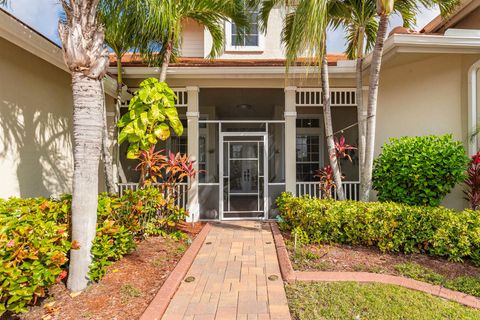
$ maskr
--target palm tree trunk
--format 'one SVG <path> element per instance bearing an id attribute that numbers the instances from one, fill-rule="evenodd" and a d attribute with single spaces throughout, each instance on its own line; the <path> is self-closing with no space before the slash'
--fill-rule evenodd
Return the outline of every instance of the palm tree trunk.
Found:
<path id="1" fill-rule="evenodd" d="M 88 273 L 92 258 L 90 253 L 96 230 L 98 194 L 98 168 L 101 152 L 103 120 L 102 122 L 103 94 L 101 80 L 92 79 L 79 72 L 72 72 L 72 85 L 74 109 L 73 120 L 74 160 L 73 194 L 72 203 L 72 241 L 77 242 L 81 248 L 75 250 L 71 250 L 69 275 L 67 285 L 69 289 L 75 292 L 85 289 L 89 282 Z"/>
<path id="2" fill-rule="evenodd" d="M 366 132 L 366 125 L 367 111 L 364 105 L 363 100 L 363 55 L 364 51 L 363 44 L 365 33 L 364 28 L 360 28 L 358 37 L 357 48 L 356 75 L 356 95 L 358 126 L 358 138 L 359 164 L 359 180 L 361 180 L 361 174 L 364 170 L 365 158 Z"/>
<path id="3" fill-rule="evenodd" d="M 336 155 L 336 151 L 333 133 L 331 110 L 330 93 L 329 85 L 328 64 L 326 50 L 326 46 L 324 42 L 324 53 L 322 58 L 321 69 L 321 74 L 322 94 L 323 98 L 324 120 L 325 129 L 328 151 L 329 160 L 333 171 L 334 179 L 336 187 L 337 199 L 340 200 L 344 200 L 345 198 L 342 184 L 342 180 L 338 160 Z"/>
<path id="4" fill-rule="evenodd" d="M 103 119 L 102 147 L 102 157 L 104 166 L 104 170 L 106 186 L 107 191 L 109 194 L 113 194 L 117 193 L 116 186 L 114 181 L 113 172 L 113 159 L 112 154 L 109 148 L 109 138 L 108 125 L 106 111 L 105 93 L 103 88 L 103 84 L 102 82 L 103 100 L 103 111 L 102 115 Z"/>
<path id="5" fill-rule="evenodd" d="M 369 84 L 369 92 L 367 110 L 367 131 L 366 136 L 365 163 L 362 173 L 360 189 L 360 200 L 368 202 L 372 184 L 372 176 L 374 152 L 376 128 L 376 115 L 378 90 L 384 43 L 385 42 L 388 23 L 388 15 L 381 15 L 378 28 L 375 47 L 372 56 Z"/>
<path id="6" fill-rule="evenodd" d="M 167 76 L 167 72 L 170 60 L 172 55 L 173 47 L 173 41 L 171 40 L 167 42 L 165 51 L 161 67 L 161 70 L 159 78 L 160 81 L 163 82 L 165 81 Z"/>

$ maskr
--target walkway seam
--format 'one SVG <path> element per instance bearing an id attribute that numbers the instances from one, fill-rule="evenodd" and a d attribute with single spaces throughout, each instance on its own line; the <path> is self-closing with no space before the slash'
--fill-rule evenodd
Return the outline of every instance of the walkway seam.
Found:
<path id="1" fill-rule="evenodd" d="M 404 277 L 391 275 L 363 272 L 327 272 L 321 271 L 313 272 L 295 271 L 292 266 L 283 238 L 278 226 L 274 221 L 270 223 L 275 243 L 282 276 L 285 281 L 291 283 L 297 281 L 310 282 L 314 281 L 329 282 L 347 281 L 358 282 L 368 282 L 388 284 L 392 284 L 419 291 L 450 300 L 454 301 L 469 307 L 480 309 L 480 299 L 474 296 L 448 289 L 439 285 L 435 285 Z"/>
<path id="2" fill-rule="evenodd" d="M 140 320 L 160 320 L 167 309 L 170 302 L 177 290 L 192 264 L 208 234 L 211 228 L 211 224 L 207 223 L 196 237 L 165 281 L 142 315 Z"/>

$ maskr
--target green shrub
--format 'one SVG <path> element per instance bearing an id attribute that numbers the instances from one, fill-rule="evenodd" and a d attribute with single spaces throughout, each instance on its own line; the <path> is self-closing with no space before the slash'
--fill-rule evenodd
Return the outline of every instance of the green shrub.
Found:
<path id="1" fill-rule="evenodd" d="M 453 261 L 461 261 L 467 257 L 480 266 L 480 216 L 477 211 L 467 210 L 457 212 L 441 207 L 412 206 L 390 202 L 364 202 L 324 200 L 306 197 L 297 198 L 288 193 L 283 193 L 277 200 L 280 214 L 283 220 L 281 227 L 303 234 L 302 238 L 312 243 L 338 243 L 343 244 L 376 246 L 384 252 L 393 252 L 412 253 L 416 252 L 445 257 Z"/>
<path id="2" fill-rule="evenodd" d="M 398 139 L 391 139 L 389 143 L 383 146 L 381 153 L 374 162 L 373 179 L 373 187 L 378 193 L 378 200 L 383 201 L 391 201 L 415 205 L 421 205 L 438 206 L 443 198 L 447 195 L 456 184 L 464 180 L 464 174 L 469 160 L 461 143 L 452 139 L 452 135 L 432 136 L 406 137 Z"/>
<path id="3" fill-rule="evenodd" d="M 38 298 L 45 296 L 46 289 L 57 281 L 60 281 L 67 276 L 69 250 L 77 246 L 69 242 L 69 225 L 71 206 L 71 196 L 66 195 L 57 200 L 43 198 L 17 199 L 0 200 L 0 316 L 5 312 L 19 313 L 27 310 L 27 306 Z M 93 259 L 89 274 L 92 280 L 97 281 L 103 277 L 106 271 L 106 267 L 135 249 L 135 238 L 140 238 L 150 234 L 166 234 L 172 231 L 175 237 L 181 237 L 175 229 L 176 222 L 185 218 L 185 211 L 166 201 L 159 190 L 154 188 L 139 190 L 135 192 L 127 192 L 123 197 L 99 195 L 97 218 L 97 232 L 92 248 Z"/>
<path id="4" fill-rule="evenodd" d="M 70 209 L 70 202 L 66 200 L 52 201 L 44 198 L 22 199 L 13 198 L 8 200 L 0 200 L 0 315 L 7 311 L 17 313 L 26 311 L 27 305 L 34 299 L 45 296 L 45 289 L 66 275 L 62 271 L 67 262 L 67 253 L 70 248 L 67 220 Z"/>

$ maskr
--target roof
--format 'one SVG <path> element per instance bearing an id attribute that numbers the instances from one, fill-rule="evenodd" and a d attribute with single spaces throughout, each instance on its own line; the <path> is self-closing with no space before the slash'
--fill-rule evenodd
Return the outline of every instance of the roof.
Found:
<path id="1" fill-rule="evenodd" d="M 286 64 L 286 59 L 210 59 L 191 57 L 181 57 L 169 66 L 174 67 L 276 67 L 280 66 L 284 67 Z M 141 58 L 139 54 L 126 53 L 122 58 L 122 65 L 125 67 L 143 67 L 148 66 Z M 348 60 L 345 54 L 328 54 L 327 58 L 329 66 L 336 66 L 338 61 Z M 313 59 L 301 58 L 294 64 L 299 66 L 313 65 Z M 110 66 L 116 66 L 116 56 L 112 53 L 110 56 Z"/>
<path id="2" fill-rule="evenodd" d="M 420 32 L 423 33 L 442 33 L 448 28 L 458 22 L 465 17 L 474 10 L 480 6 L 480 0 L 462 0 L 461 3 L 455 11 L 447 18 L 443 18 L 439 15 L 427 24 Z"/>

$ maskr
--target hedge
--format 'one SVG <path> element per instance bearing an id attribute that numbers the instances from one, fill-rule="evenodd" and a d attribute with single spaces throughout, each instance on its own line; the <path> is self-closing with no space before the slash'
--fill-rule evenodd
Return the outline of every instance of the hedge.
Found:
<path id="1" fill-rule="evenodd" d="M 306 243 L 337 243 L 342 244 L 376 246 L 383 252 L 422 253 L 437 256 L 445 257 L 452 261 L 462 261 L 470 258 L 475 264 L 480 265 L 480 216 L 477 211 L 467 210 L 459 212 L 441 207 L 412 206 L 390 202 L 366 202 L 323 200 L 306 196 L 298 198 L 284 192 L 277 200 L 278 207 L 282 222 L 281 226 L 297 234 L 298 239 Z"/>
<path id="2" fill-rule="evenodd" d="M 49 286 L 61 281 L 67 276 L 69 251 L 77 247 L 76 243 L 71 243 L 69 238 L 71 206 L 71 196 L 63 196 L 59 199 L 35 198 L 26 199 L 14 198 L 6 200 L 0 199 L 0 316 L 7 311 L 14 313 L 26 312 L 29 304 L 36 302 L 37 298 L 44 297 Z M 97 232 L 92 249 L 93 261 L 90 267 L 90 278 L 95 281 L 102 278 L 108 265 L 135 249 L 135 238 L 141 238 L 149 234 L 160 234 L 174 230 L 175 223 L 185 218 L 185 211 L 165 200 L 159 190 L 153 188 L 131 192 L 127 192 L 123 197 L 99 195 L 97 226 Z"/>
<path id="3" fill-rule="evenodd" d="M 461 142 L 454 140 L 451 134 L 439 136 L 431 135 L 427 136 L 394 138 L 384 145 L 380 154 L 374 161 L 373 178 L 373 189 L 377 191 L 377 196 L 380 201 L 391 201 L 413 205 L 419 205 L 438 206 L 446 195 L 453 189 L 456 184 L 465 180 L 465 172 L 469 160 Z"/>

